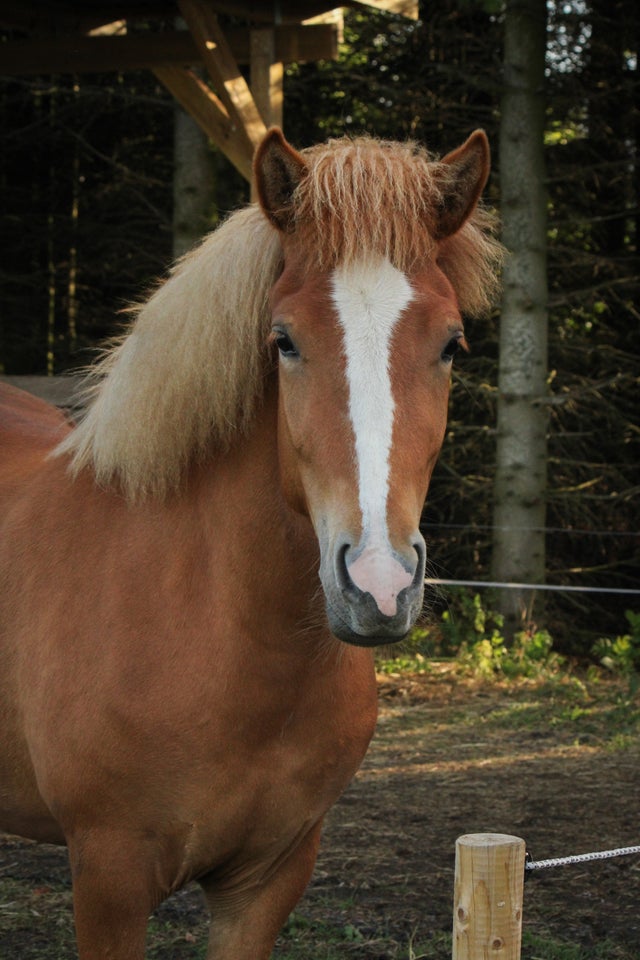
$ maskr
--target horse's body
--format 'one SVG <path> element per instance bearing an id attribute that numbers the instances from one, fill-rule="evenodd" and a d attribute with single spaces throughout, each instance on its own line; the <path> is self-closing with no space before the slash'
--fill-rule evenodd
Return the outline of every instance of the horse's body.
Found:
<path id="1" fill-rule="evenodd" d="M 277 931 L 305 887 L 313 867 L 322 817 L 355 773 L 374 729 L 376 705 L 371 645 L 405 636 L 420 609 L 425 549 L 416 526 L 445 425 L 451 353 L 462 336 L 458 300 L 479 307 L 497 259 L 496 248 L 471 219 L 487 173 L 486 143 L 480 134 L 436 167 L 452 180 L 425 236 L 432 239 L 422 258 L 367 242 L 366 224 L 360 224 L 363 258 L 337 232 L 330 210 L 314 247 L 311 235 L 317 222 L 294 191 L 322 166 L 296 153 L 274 132 L 268 136 L 255 162 L 262 207 L 239 213 L 190 256 L 141 310 L 131 332 L 107 359 L 86 419 L 73 429 L 54 408 L 7 387 L 0 394 L 0 578 L 0 731 L 5 743 L 0 760 L 0 829 L 69 846 L 80 960 L 141 960 L 148 914 L 164 897 L 191 879 L 200 880 L 213 914 L 208 957 L 258 960 L 269 955 Z M 437 248 L 456 261 L 455 236 L 476 252 L 474 283 L 438 266 Z"/>

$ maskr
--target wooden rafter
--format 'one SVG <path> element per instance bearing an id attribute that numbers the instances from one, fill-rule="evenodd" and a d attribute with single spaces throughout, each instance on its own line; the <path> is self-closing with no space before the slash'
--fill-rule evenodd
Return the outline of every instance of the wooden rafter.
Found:
<path id="1" fill-rule="evenodd" d="M 251 152 L 247 150 L 246 143 L 236 136 L 234 126 L 224 105 L 220 100 L 200 78 L 189 69 L 169 65 L 154 68 L 155 75 L 165 85 L 172 95 L 193 118 L 205 133 L 225 155 L 246 180 L 251 180 Z"/>
<path id="2" fill-rule="evenodd" d="M 255 148 L 266 132 L 266 126 L 259 112 L 250 89 L 239 68 L 215 14 L 200 0 L 179 0 L 179 8 L 200 52 L 205 67 L 235 127 L 233 134 L 240 144 L 244 140 L 249 160 Z"/>

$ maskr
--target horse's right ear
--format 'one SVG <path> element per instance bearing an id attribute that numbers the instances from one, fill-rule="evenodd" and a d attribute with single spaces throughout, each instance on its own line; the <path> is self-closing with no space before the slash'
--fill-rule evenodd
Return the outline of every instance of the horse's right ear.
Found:
<path id="1" fill-rule="evenodd" d="M 488 140 L 483 130 L 476 130 L 462 146 L 442 158 L 441 163 L 442 174 L 441 179 L 442 197 L 435 234 L 437 240 L 443 239 L 457 232 L 474 211 L 489 176 L 490 164 L 490 152 Z"/>
<path id="2" fill-rule="evenodd" d="M 283 232 L 292 232 L 294 218 L 293 207 L 293 194 L 307 167 L 301 155 L 287 142 L 279 128 L 274 127 L 269 130 L 257 149 L 254 160 L 254 174 L 259 202 L 265 214 L 274 225 Z"/>

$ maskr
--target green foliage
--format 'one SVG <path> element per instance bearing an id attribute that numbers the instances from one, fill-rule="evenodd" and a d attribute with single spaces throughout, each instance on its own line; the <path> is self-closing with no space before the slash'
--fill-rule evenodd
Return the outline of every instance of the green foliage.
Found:
<path id="1" fill-rule="evenodd" d="M 514 679 L 518 678 L 539 679 L 556 675 L 565 661 L 553 648 L 553 639 L 548 631 L 531 624 L 516 634 L 510 643 L 503 633 L 504 618 L 481 599 L 479 594 L 465 588 L 451 589 L 450 602 L 438 620 L 415 629 L 399 651 L 393 650 L 392 658 L 381 657 L 378 662 L 378 671 L 390 675 L 405 672 L 424 674 L 431 672 L 433 660 L 454 659 L 463 671 L 488 679 Z"/>
<path id="2" fill-rule="evenodd" d="M 517 633 L 510 644 L 503 634 L 504 617 L 484 604 L 479 594 L 464 590 L 456 594 L 454 602 L 443 614 L 440 628 L 449 647 L 455 651 L 459 663 L 479 675 L 487 678 L 502 676 L 506 678 L 525 677 L 537 677 L 557 671 L 562 663 L 562 658 L 552 650 L 553 641 L 548 631 L 531 625 Z"/>
<path id="3" fill-rule="evenodd" d="M 512 644 L 507 645 L 502 635 L 495 630 L 490 637 L 479 638 L 473 645 L 462 647 L 459 656 L 461 663 L 468 665 L 479 675 L 489 678 L 502 675 L 507 678 L 524 677 L 535 677 L 556 669 L 561 663 L 560 656 L 551 653 L 552 639 L 546 630 L 530 630 L 517 633 Z"/>
<path id="4" fill-rule="evenodd" d="M 640 688 L 640 614 L 627 609 L 624 613 L 630 627 L 630 632 L 618 636 L 614 638 L 600 638 L 593 647 L 593 654 L 606 669 L 623 677 L 628 680 L 630 693 L 635 694 Z"/>
<path id="5" fill-rule="evenodd" d="M 382 665 L 382 672 L 391 673 L 409 669 L 417 673 L 429 673 L 431 660 L 454 658 L 462 668 L 484 678 L 522 678 L 537 679 L 558 674 L 565 663 L 565 658 L 557 652 L 551 632 L 532 623 L 528 624 L 509 641 L 504 634 L 504 617 L 477 593 L 465 588 L 451 588 L 449 603 L 438 620 L 416 629 L 403 647 L 400 655 Z M 640 688 L 640 614 L 627 609 L 625 616 L 630 628 L 624 634 L 608 638 L 602 637 L 592 647 L 591 656 L 609 671 L 628 680 L 630 693 L 634 695 Z"/>
<path id="6" fill-rule="evenodd" d="M 405 651 L 390 658 L 383 657 L 378 660 L 376 665 L 379 673 L 392 676 L 403 673 L 408 673 L 421 675 L 430 673 L 432 669 L 429 659 L 422 653 L 416 650 L 414 644 L 423 644 L 422 640 L 413 636 L 405 645 Z M 426 634 L 426 631 L 420 631 L 419 634 Z"/>
<path id="7" fill-rule="evenodd" d="M 463 643 L 458 654 L 458 659 L 462 665 L 469 667 L 477 674 L 486 678 L 503 676 L 508 679 L 519 677 L 533 678 L 556 672 L 562 663 L 562 658 L 552 651 L 553 641 L 548 631 L 534 627 L 518 632 L 509 645 L 501 632 L 502 618 L 496 613 L 484 611 L 476 594 L 474 601 L 478 600 L 477 607 L 476 626 L 477 638 L 469 642 Z"/>
<path id="8" fill-rule="evenodd" d="M 494 645 L 501 641 L 500 632 L 504 623 L 504 619 L 501 614 L 489 610 L 484 607 L 479 594 L 465 590 L 461 590 L 452 594 L 452 604 L 442 613 L 442 630 L 452 650 L 460 651 L 463 647 L 473 646 L 477 643 L 486 641 Z"/>

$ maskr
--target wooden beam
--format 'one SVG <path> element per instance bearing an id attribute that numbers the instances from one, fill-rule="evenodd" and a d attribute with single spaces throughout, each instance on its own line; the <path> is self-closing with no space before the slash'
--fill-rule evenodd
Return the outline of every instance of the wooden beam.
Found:
<path id="1" fill-rule="evenodd" d="M 247 181 L 251 182 L 252 174 L 252 150 L 248 147 L 246 138 L 232 121 L 225 107 L 204 82 L 191 71 L 182 67 L 164 66 L 154 68 L 154 73 L 186 111 L 191 115 L 205 133 L 225 155 Z"/>
<path id="2" fill-rule="evenodd" d="M 201 54 L 191 34 L 187 31 L 169 30 L 157 33 L 104 36 L 65 35 L 21 40 L 8 40 L 0 45 L 0 74 L 13 76 L 55 73 L 91 73 L 140 69 L 151 69 L 156 66 L 187 66 L 201 62 Z M 338 49 L 337 30 L 331 24 L 308 25 L 288 25 L 275 27 L 275 62 L 299 62 L 336 58 Z M 233 28 L 225 31 L 234 59 L 241 64 L 249 64 L 251 56 L 250 30 L 246 28 Z"/>
<path id="3" fill-rule="evenodd" d="M 370 8 L 374 8 L 381 11 L 394 13 L 416 21 L 419 17 L 419 5 L 418 0 L 349 0 L 349 6 Z"/>
<path id="4" fill-rule="evenodd" d="M 213 84 L 225 106 L 233 123 L 237 123 L 247 140 L 250 157 L 266 131 L 266 127 L 259 112 L 247 83 L 242 75 L 215 14 L 200 0 L 178 0 L 180 11 L 200 51 L 204 65 L 212 80 Z"/>

